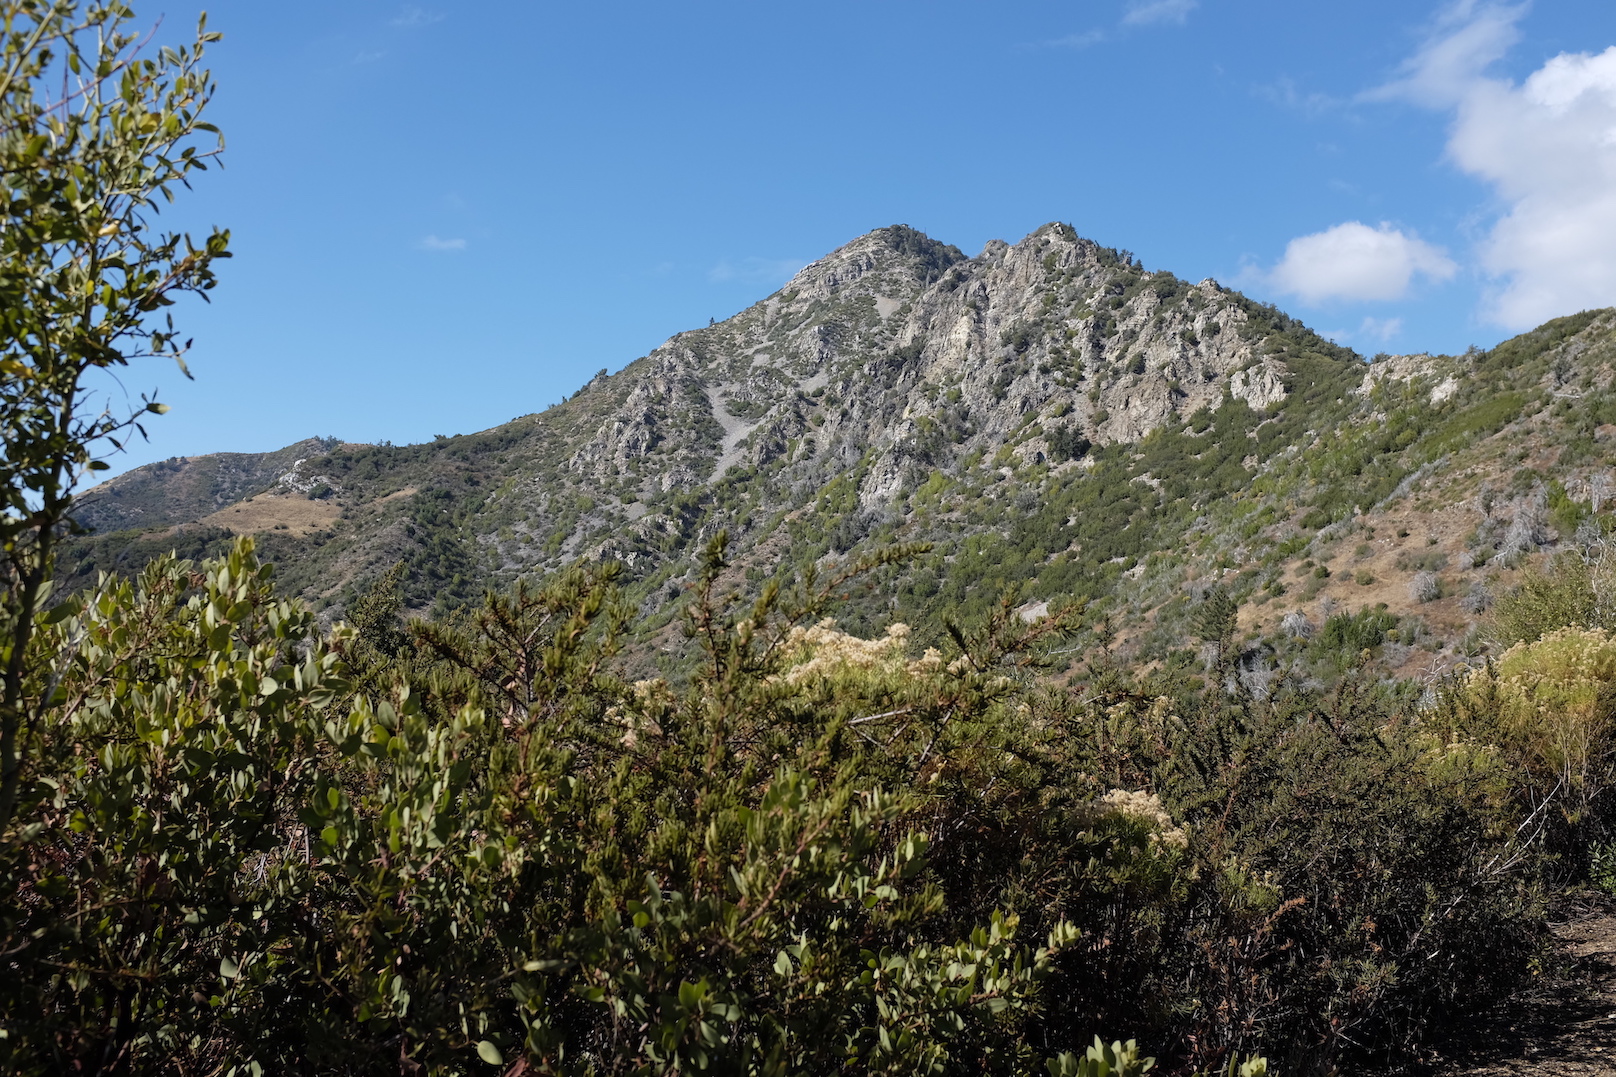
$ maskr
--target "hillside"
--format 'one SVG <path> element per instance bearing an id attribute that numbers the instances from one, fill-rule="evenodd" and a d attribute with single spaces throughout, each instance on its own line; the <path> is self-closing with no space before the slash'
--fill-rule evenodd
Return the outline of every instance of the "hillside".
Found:
<path id="1" fill-rule="evenodd" d="M 174 458 L 138 468 L 85 494 L 78 502 L 74 513 L 81 525 L 97 531 L 161 528 L 193 523 L 280 484 L 292 489 L 292 482 L 280 483 L 300 460 L 317 456 L 339 445 L 334 440 L 311 438 L 274 452 L 261 454 L 221 453 L 192 458 Z"/>
<path id="2" fill-rule="evenodd" d="M 1528 555 L 1569 545 L 1610 497 L 1605 465 L 1616 407 L 1610 387 L 1616 314 L 1603 310 L 1557 321 L 1482 353 L 1363 358 L 1209 279 L 1193 285 L 1049 224 L 1015 245 L 992 242 L 974 259 L 903 226 L 875 230 L 804 269 L 786 287 L 723 323 L 681 334 L 615 374 L 600 373 L 565 403 L 481 433 L 405 447 L 303 442 L 274 454 L 201 457 L 140 468 L 93 491 L 80 518 L 98 533 L 69 547 L 64 568 L 86 583 L 98 567 L 133 566 L 160 549 L 202 554 L 235 532 L 254 532 L 284 583 L 335 615 L 388 566 L 404 561 L 406 602 L 418 610 L 449 608 L 522 575 L 550 571 L 578 558 L 621 561 L 640 611 L 645 654 L 667 647 L 696 551 L 720 528 L 730 532 L 737 580 L 757 581 L 896 541 L 930 542 L 933 549 L 853 601 L 843 621 L 859 632 L 898 617 L 935 636 L 943 610 L 969 619 L 1015 586 L 1029 616 L 1067 602 L 1090 601 L 1094 630 L 1114 648 L 1148 661 L 1190 661 L 1193 604 L 1215 583 L 1241 601 L 1248 675 L 1259 680 L 1284 667 L 1326 677 L 1361 646 L 1375 647 L 1385 667 L 1410 674 L 1478 653 L 1477 616 Z"/>

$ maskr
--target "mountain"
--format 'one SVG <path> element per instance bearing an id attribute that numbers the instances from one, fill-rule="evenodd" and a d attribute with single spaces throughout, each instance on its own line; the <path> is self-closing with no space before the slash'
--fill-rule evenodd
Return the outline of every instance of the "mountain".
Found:
<path id="1" fill-rule="evenodd" d="M 1254 677 L 1264 677 L 1304 647 L 1316 672 L 1371 644 L 1385 667 L 1407 673 L 1477 653 L 1477 616 L 1531 555 L 1586 539 L 1609 501 L 1616 311 L 1593 311 L 1556 321 L 1483 353 L 1364 358 L 1210 279 L 1191 284 L 1052 223 L 1014 245 L 993 241 L 974 259 L 902 225 L 875 230 L 805 268 L 782 289 L 723 323 L 679 334 L 614 375 L 603 371 L 564 403 L 486 431 L 407 447 L 307 441 L 272 454 L 224 454 L 145 466 L 92 490 L 79 517 L 97 533 L 68 547 L 63 567 L 78 583 L 173 548 L 194 556 L 241 532 L 254 532 L 285 585 L 335 616 L 375 578 L 402 560 L 406 602 L 419 612 L 448 609 L 523 575 L 551 571 L 579 558 L 619 560 L 640 613 L 645 655 L 667 647 L 696 553 L 713 533 L 729 532 L 736 580 L 758 581 L 898 541 L 931 542 L 931 550 L 850 598 L 843 626 L 866 632 L 893 618 L 911 620 L 922 638 L 940 631 L 939 615 L 978 616 L 1014 586 L 1027 617 L 1066 602 L 1088 601 L 1097 638 L 1147 660 L 1185 661 L 1197 601 L 1215 584 L 1238 599 Z"/>

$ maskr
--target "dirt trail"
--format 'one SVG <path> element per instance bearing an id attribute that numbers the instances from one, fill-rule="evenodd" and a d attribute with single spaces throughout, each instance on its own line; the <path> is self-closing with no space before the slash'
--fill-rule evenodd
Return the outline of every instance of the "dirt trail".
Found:
<path id="1" fill-rule="evenodd" d="M 1564 963 L 1518 997 L 1495 1008 L 1472 1025 L 1467 1036 L 1449 1045 L 1445 1058 L 1434 1059 L 1426 1072 L 1438 1077 L 1616 1077 L 1616 905 L 1568 909 L 1566 920 L 1553 926 L 1562 943 Z"/>

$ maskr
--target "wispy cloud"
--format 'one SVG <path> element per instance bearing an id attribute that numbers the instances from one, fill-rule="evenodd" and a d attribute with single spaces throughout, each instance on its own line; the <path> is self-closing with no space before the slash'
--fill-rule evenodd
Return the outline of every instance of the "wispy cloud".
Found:
<path id="1" fill-rule="evenodd" d="M 356 65 L 362 65 L 376 62 L 384 58 L 386 54 L 382 51 L 371 50 L 369 51 L 361 51 L 354 56 L 352 63 Z"/>
<path id="2" fill-rule="evenodd" d="M 1344 105 L 1344 100 L 1319 92 L 1309 92 L 1301 90 L 1293 79 L 1287 76 L 1282 76 L 1274 82 L 1253 87 L 1253 92 L 1259 97 L 1281 107 L 1301 112 L 1311 116 L 1316 116 Z"/>
<path id="3" fill-rule="evenodd" d="M 1520 36 L 1515 24 L 1526 14 L 1526 3 L 1508 4 L 1492 0 L 1457 0 L 1441 10 L 1428 27 L 1426 39 L 1416 53 L 1399 65 L 1395 77 L 1346 99 L 1300 90 L 1289 76 L 1254 88 L 1256 94 L 1272 103 L 1313 115 L 1357 103 L 1377 103 L 1402 99 L 1437 109 L 1460 103 L 1490 65 L 1503 57 Z"/>
<path id="4" fill-rule="evenodd" d="M 467 249 L 468 243 L 464 238 L 441 238 L 436 235 L 428 235 L 421 240 L 418 245 L 418 249 L 434 252 L 461 252 Z"/>
<path id="5" fill-rule="evenodd" d="M 1356 329 L 1334 328 L 1318 330 L 1319 334 L 1332 342 L 1353 345 L 1366 351 L 1371 347 L 1381 348 L 1402 334 L 1404 319 L 1395 317 L 1382 319 L 1365 316 Z"/>
<path id="6" fill-rule="evenodd" d="M 1460 0 L 1443 9 L 1435 20 L 1422 47 L 1401 65 L 1397 77 L 1360 95 L 1362 101 L 1409 100 L 1435 109 L 1460 104 L 1483 79 L 1483 72 L 1507 53 L 1520 37 L 1516 24 L 1526 13 L 1526 5 Z"/>
<path id="7" fill-rule="evenodd" d="M 723 258 L 709 270 L 707 275 L 710 282 L 715 283 L 737 282 L 779 284 L 791 278 L 808 263 L 799 259 L 766 259 L 755 257 L 748 257 L 735 261 Z"/>
<path id="8" fill-rule="evenodd" d="M 1198 0 L 1129 0 L 1122 18 L 1123 25 L 1132 26 L 1154 25 L 1168 23 L 1178 25 L 1184 24 L 1190 12 L 1198 6 Z"/>
<path id="9" fill-rule="evenodd" d="M 429 11 L 418 6 L 408 4 L 399 15 L 388 21 L 394 27 L 409 29 L 427 26 L 442 21 L 445 17 L 442 13 Z"/>
<path id="10" fill-rule="evenodd" d="M 1395 317 L 1382 319 L 1366 316 L 1360 325 L 1355 336 L 1361 339 L 1371 339 L 1383 344 L 1391 341 L 1401 334 L 1403 326 L 1403 319 Z"/>
<path id="11" fill-rule="evenodd" d="M 1095 28 L 1036 43 L 1033 47 L 1083 49 L 1126 37 L 1130 29 L 1166 25 L 1183 25 L 1192 11 L 1198 7 L 1200 0 L 1127 0 L 1122 14 L 1115 28 Z"/>
<path id="12" fill-rule="evenodd" d="M 1094 29 L 1080 33 L 1076 33 L 1042 43 L 1049 47 L 1058 47 L 1080 49 L 1087 48 L 1106 41 L 1109 35 L 1102 29 Z"/>

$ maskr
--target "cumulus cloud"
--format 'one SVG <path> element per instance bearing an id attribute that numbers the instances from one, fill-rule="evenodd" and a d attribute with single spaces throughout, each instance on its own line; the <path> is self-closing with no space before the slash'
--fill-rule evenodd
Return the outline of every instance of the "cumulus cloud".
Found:
<path id="1" fill-rule="evenodd" d="M 1491 316 L 1503 325 L 1524 329 L 1556 315 L 1616 303 L 1616 46 L 1600 54 L 1561 55 L 1549 61 L 1518 88 L 1490 84 L 1479 88 L 1462 112 L 1448 149 L 1459 166 L 1490 181 L 1510 206 L 1483 246 L 1483 264 L 1502 281 L 1491 297 Z"/>
<path id="2" fill-rule="evenodd" d="M 463 238 L 441 238 L 435 235 L 428 235 L 419 242 L 418 247 L 423 250 L 437 252 L 461 252 L 467 248 L 467 241 Z"/>
<path id="3" fill-rule="evenodd" d="M 1192 10 L 1198 6 L 1198 0 L 1129 0 L 1122 18 L 1123 25 L 1149 25 L 1165 23 L 1183 24 Z"/>
<path id="4" fill-rule="evenodd" d="M 1487 68 L 1515 39 L 1515 25 L 1524 8 L 1471 2 L 1452 6 L 1422 49 L 1405 65 L 1398 78 L 1370 96 L 1404 99 L 1455 113 L 1446 152 L 1456 166 L 1493 186 L 1503 210 L 1479 247 L 1481 264 L 1496 282 L 1485 300 L 1483 315 L 1505 327 L 1524 330 L 1554 316 L 1616 303 L 1616 46 L 1599 53 L 1562 53 L 1549 60 L 1520 84 L 1486 75 Z"/>
<path id="5" fill-rule="evenodd" d="M 1352 220 L 1320 232 L 1291 239 L 1284 256 L 1268 277 L 1273 286 L 1313 304 L 1334 299 L 1361 300 L 1392 300 L 1405 296 L 1416 273 L 1443 281 L 1453 276 L 1458 267 L 1442 250 L 1385 223 L 1373 228 Z"/>

